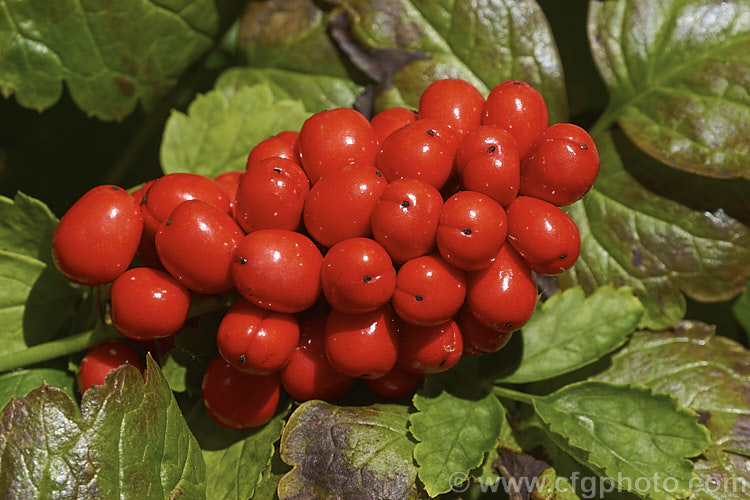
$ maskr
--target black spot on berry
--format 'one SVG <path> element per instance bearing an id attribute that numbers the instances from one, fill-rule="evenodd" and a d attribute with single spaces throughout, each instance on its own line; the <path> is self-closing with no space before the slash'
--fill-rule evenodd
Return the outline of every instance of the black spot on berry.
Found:
<path id="1" fill-rule="evenodd" d="M 506 324 L 505 322 L 505 327 L 510 328 L 514 325 L 513 324 L 512 322 L 507 322 Z"/>
<path id="2" fill-rule="evenodd" d="M 247 262 L 246 258 L 242 257 L 239 259 L 239 263 L 242 265 L 246 264 Z"/>
<path id="3" fill-rule="evenodd" d="M 513 81 L 512 84 L 515 85 L 519 85 L 522 83 L 519 81 Z"/>
<path id="4" fill-rule="evenodd" d="M 172 220 L 171 219 L 167 219 L 165 222 L 166 225 L 168 226 L 172 224 Z"/>
<path id="5" fill-rule="evenodd" d="M 121 189 L 117 186 L 112 186 L 112 189 L 116 191 L 118 191 Z"/>
<path id="6" fill-rule="evenodd" d="M 442 367 L 446 364 L 446 360 L 442 360 L 439 364 L 440 367 Z"/>
<path id="7" fill-rule="evenodd" d="M 241 354 L 238 359 L 239 363 L 244 364 L 246 360 L 246 358 L 244 354 Z"/>
<path id="8" fill-rule="evenodd" d="M 487 150 L 488 153 L 494 153 L 497 149 L 495 145 L 492 145 L 488 147 Z"/>
<path id="9" fill-rule="evenodd" d="M 427 134 L 434 137 L 436 135 L 436 131 L 432 129 L 430 129 L 426 131 Z"/>
<path id="10" fill-rule="evenodd" d="M 147 202 L 147 193 L 144 193 L 141 199 L 141 204 L 143 204 Z"/>
<path id="11" fill-rule="evenodd" d="M 280 173 L 282 172 L 280 168 L 277 167 L 273 168 L 273 170 L 275 173 Z"/>
<path id="12" fill-rule="evenodd" d="M 563 260 L 567 258 L 568 256 L 568 254 L 567 253 L 563 253 L 560 255 L 560 259 Z"/>
<path id="13" fill-rule="evenodd" d="M 369 276 L 364 276 L 362 280 L 366 283 L 371 281 L 373 279 Z"/>
<path id="14" fill-rule="evenodd" d="M 405 208 L 409 207 L 410 206 L 410 202 L 408 200 L 404 200 L 401 202 L 401 206 Z"/>
<path id="15" fill-rule="evenodd" d="M 588 146 L 586 143 L 582 143 L 584 144 L 581 144 L 581 148 L 585 150 L 588 150 L 589 147 Z"/>
<path id="16" fill-rule="evenodd" d="M 465 228 L 462 232 L 466 235 L 471 235 L 472 233 L 472 229 L 468 228 Z"/>
<path id="17" fill-rule="evenodd" d="M 423 296 L 418 294 L 415 297 L 415 298 L 417 301 L 421 301 L 424 300 Z"/>
<path id="18" fill-rule="evenodd" d="M 383 175 L 380 171 L 376 171 L 375 173 L 378 177 L 382 177 Z"/>

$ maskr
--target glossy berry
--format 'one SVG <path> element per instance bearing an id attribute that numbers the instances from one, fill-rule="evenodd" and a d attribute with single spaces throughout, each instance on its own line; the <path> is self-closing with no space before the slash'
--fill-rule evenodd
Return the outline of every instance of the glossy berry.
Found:
<path id="1" fill-rule="evenodd" d="M 397 365 L 380 378 L 374 379 L 366 380 L 366 384 L 371 393 L 384 398 L 400 398 L 413 395 L 419 388 L 423 380 L 423 375 L 405 370 Z"/>
<path id="2" fill-rule="evenodd" d="M 377 136 L 369 122 L 361 113 L 349 108 L 338 108 L 317 113 L 305 121 L 300 131 L 299 140 L 299 150 L 303 168 L 313 186 L 323 177 L 338 171 L 348 165 L 367 167 L 374 166 L 379 147 Z"/>
<path id="3" fill-rule="evenodd" d="M 221 356 L 217 356 L 211 362 L 205 371 L 202 383 L 202 395 L 206 409 L 211 417 L 218 423 L 223 426 L 234 429 L 245 429 L 259 427 L 268 422 L 273 416 L 277 410 L 280 397 L 280 381 L 278 373 L 263 375 L 253 374 L 241 371 L 226 362 Z"/>
<path id="4" fill-rule="evenodd" d="M 323 178 L 311 188 L 304 205 L 303 219 L 305 227 L 312 238 L 323 246 L 328 247 L 346 239 L 358 237 L 369 237 L 371 233 L 371 218 L 378 200 L 388 184 L 382 173 L 373 167 L 351 165 L 343 168 L 334 174 Z"/>
<path id="5" fill-rule="evenodd" d="M 549 124 L 549 116 L 546 104 L 540 93 L 527 83 L 516 80 L 510 80 L 499 84 L 492 89 L 488 96 L 484 106 L 482 124 L 498 126 L 509 131 L 516 141 L 520 158 L 525 156 L 526 152 L 536 138 Z"/>
<path id="6" fill-rule="evenodd" d="M 558 206 L 568 205 L 582 198 L 593 185 L 599 171 L 599 158 L 597 148 L 589 135 L 584 129 L 569 123 L 559 123 L 546 128 L 532 146 L 522 164 L 521 194 L 531 196 L 548 201 Z"/>
<path id="7" fill-rule="evenodd" d="M 287 139 L 276 136 L 272 136 L 260 142 L 253 148 L 248 156 L 246 163 L 247 170 L 260 161 L 271 158 L 283 158 L 298 163 L 299 159 L 298 153 L 295 149 L 295 143 L 290 143 Z"/>
<path id="8" fill-rule="evenodd" d="M 400 264 L 410 259 L 424 255 L 432 251 L 434 247 L 439 216 L 443 201 L 439 191 L 433 186 L 419 179 L 404 178 L 391 182 L 381 195 L 372 214 L 372 228 L 373 238 L 385 248 L 395 263 Z"/>
<path id="9" fill-rule="evenodd" d="M 400 318 L 413 325 L 424 326 L 435 325 L 449 321 L 459 309 L 464 300 L 466 293 L 466 277 L 465 272 L 450 265 L 441 257 L 435 253 L 410 260 L 403 264 L 397 274 L 397 285 L 392 298 L 393 308 Z"/>
<path id="10" fill-rule="evenodd" d="M 505 243 L 491 265 L 483 269 L 468 274 L 468 291 L 465 303 L 478 320 L 491 329 L 501 331 L 515 331 L 529 320 L 535 309 L 537 298 L 537 290 L 536 281 L 530 269 L 524 260 L 509 244 Z"/>
<path id="11" fill-rule="evenodd" d="M 79 392 L 83 393 L 93 385 L 100 385 L 104 384 L 107 374 L 111 371 L 124 364 L 130 364 L 143 373 L 143 367 L 140 358 L 134 349 L 130 345 L 120 342 L 108 342 L 97 346 L 89 350 L 84 356 L 79 366 L 79 370 L 77 378 L 78 382 Z"/>
<path id="12" fill-rule="evenodd" d="M 400 178 L 416 178 L 424 181 L 440 190 L 453 172 L 453 162 L 458 139 L 458 135 L 447 125 L 441 121 L 430 119 L 419 119 L 401 128 L 394 132 L 384 140 L 377 158 L 377 166 L 390 182 Z"/>
<path id="13" fill-rule="evenodd" d="M 155 238 L 156 248 L 160 259 L 166 270 L 188 289 L 201 293 L 208 294 L 221 293 L 233 287 L 231 268 L 235 249 L 244 235 L 241 229 L 231 217 L 214 206 L 199 200 L 190 200 L 180 204 L 160 226 Z"/>
<path id="14" fill-rule="evenodd" d="M 533 197 L 520 196 L 507 208 L 508 222 L 508 241 L 528 263 L 532 270 L 540 274 L 555 275 L 562 273 L 574 265 L 579 255 L 581 246 L 580 235 L 576 225 L 561 209 L 550 203 Z"/>
<path id="15" fill-rule="evenodd" d="M 297 320 L 294 315 L 270 311 L 257 306 L 241 298 L 225 314 L 218 328 L 216 341 L 219 352 L 224 359 L 236 368 L 250 373 L 265 374 L 280 370 L 290 361 L 293 350 L 298 346 L 300 332 Z"/>
<path id="16" fill-rule="evenodd" d="M 496 255 L 505 241 L 507 230 L 507 219 L 504 209 L 489 196 L 472 191 L 460 191 L 447 200 L 442 207 L 436 238 L 438 250 L 443 258 L 450 264 L 460 269 L 470 271 L 477 270 L 489 265 Z"/>
<path id="17" fill-rule="evenodd" d="M 325 330 L 325 348 L 329 362 L 339 372 L 350 377 L 379 378 L 392 369 L 396 362 L 398 340 L 394 316 L 390 309 L 385 306 L 373 311 L 357 314 L 342 313 L 333 309 L 328 314 Z"/>
<path id="18" fill-rule="evenodd" d="M 214 181 L 222 187 L 230 200 L 230 206 L 234 206 L 234 200 L 241 180 L 245 172 L 243 171 L 230 171 L 221 174 L 215 177 Z"/>
<path id="19" fill-rule="evenodd" d="M 507 205 L 517 196 L 520 185 L 520 161 L 515 140 L 506 130 L 492 126 L 482 126 L 474 130 L 465 136 L 459 144 L 456 155 L 456 167 L 463 189 L 475 191 L 488 195 L 503 206 Z"/>
<path id="20" fill-rule="evenodd" d="M 414 111 L 401 107 L 393 107 L 380 112 L 371 119 L 371 124 L 377 136 L 380 144 L 393 132 L 417 119 L 417 115 Z"/>
<path id="21" fill-rule="evenodd" d="M 469 82 L 459 79 L 442 79 L 433 82 L 422 93 L 419 104 L 418 113 L 420 119 L 434 119 L 442 122 L 452 127 L 460 136 L 480 126 L 485 100 L 481 93 Z"/>
<path id="22" fill-rule="evenodd" d="M 146 266 L 157 268 L 162 268 L 161 263 L 159 259 L 155 248 L 154 239 L 155 234 L 149 232 L 144 225 L 136 255 Z M 131 193 L 140 210 L 140 205 L 151 186 L 156 180 L 150 180 L 145 183 L 139 188 Z"/>
<path id="23" fill-rule="evenodd" d="M 143 229 L 143 222 L 136 203 L 131 195 L 121 188 L 111 185 L 104 185 L 93 188 L 76 201 L 63 216 L 55 232 L 52 245 L 52 254 L 56 267 L 66 278 L 77 283 L 94 286 L 109 283 L 122 274 L 133 261 L 140 242 Z"/>
<path id="24" fill-rule="evenodd" d="M 346 313 L 355 313 L 372 311 L 386 304 L 390 299 L 396 286 L 396 273 L 390 257 L 384 248 L 372 239 L 364 238 L 353 238 L 339 242 L 329 249 L 324 258 L 321 275 L 323 292 L 328 302 L 333 308 Z"/>
<path id="25" fill-rule="evenodd" d="M 302 168 L 290 159 L 282 158 L 266 158 L 248 168 L 239 185 L 235 198 L 234 210 L 235 218 L 244 231 L 248 233 L 261 229 L 275 229 L 298 230 L 301 226 L 301 220 L 305 199 L 309 191 L 309 182 Z"/>
<path id="26" fill-rule="evenodd" d="M 323 258 L 320 251 L 310 239 L 300 233 L 284 230 L 267 229 L 253 232 L 248 235 L 239 243 L 235 256 L 232 271 L 235 286 L 239 293 L 249 301 L 261 307 L 274 311 L 288 313 L 300 312 L 313 306 L 321 293 L 321 268 Z"/>
<path id="27" fill-rule="evenodd" d="M 200 175 L 188 173 L 173 173 L 158 178 L 148 189 L 141 201 L 141 211 L 144 220 L 145 230 L 149 235 L 155 235 L 160 223 L 167 219 L 175 208 L 185 201 L 197 199 L 214 206 L 219 210 L 227 214 L 232 215 L 231 202 L 232 200 L 222 187 L 214 180 Z"/>
<path id="28" fill-rule="evenodd" d="M 185 323 L 191 301 L 190 292 L 174 278 L 164 271 L 145 267 L 139 267 L 128 270 L 114 281 L 110 290 L 112 323 L 122 335 L 135 340 L 147 340 L 168 337 L 178 332 Z"/>
<path id="29" fill-rule="evenodd" d="M 280 372 L 282 385 L 288 394 L 298 401 L 317 399 L 328 401 L 334 401 L 343 395 L 353 384 L 354 378 L 342 374 L 335 370 L 328 360 L 325 350 L 324 339 L 326 318 L 322 315 L 300 323 L 300 342 L 293 352 L 289 362 Z"/>
<path id="30" fill-rule="evenodd" d="M 454 319 L 447 322 L 432 326 L 416 326 L 403 323 L 399 324 L 399 354 L 397 364 L 406 370 L 422 374 L 440 373 L 448 370 L 457 364 L 461 357 L 463 350 L 463 341 L 460 329 Z"/>
<path id="31" fill-rule="evenodd" d="M 457 146 L 455 160 L 456 171 L 461 176 L 465 168 L 472 159 L 478 156 L 490 155 L 491 156 L 504 156 L 511 155 L 518 159 L 518 148 L 512 135 L 505 129 L 496 126 L 484 125 L 475 128 L 462 137 Z"/>
<path id="32" fill-rule="evenodd" d="M 506 331 L 497 331 L 490 328 L 480 322 L 467 306 L 463 306 L 455 318 L 455 320 L 459 327 L 462 335 L 464 346 L 464 354 L 479 355 L 485 353 L 497 352 L 505 346 L 511 338 L 512 332 Z"/>

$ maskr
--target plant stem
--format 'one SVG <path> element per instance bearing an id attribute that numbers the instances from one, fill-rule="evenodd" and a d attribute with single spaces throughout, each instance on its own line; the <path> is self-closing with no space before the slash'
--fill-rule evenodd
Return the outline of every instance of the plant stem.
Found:
<path id="1" fill-rule="evenodd" d="M 23 351 L 10 353 L 0 356 L 0 372 L 50 360 L 84 350 L 110 340 L 121 338 L 120 334 L 111 326 L 102 326 L 91 330 L 85 331 L 74 335 L 27 348 Z"/>
<path id="2" fill-rule="evenodd" d="M 519 402 L 531 405 L 533 406 L 535 397 L 532 395 L 504 387 L 499 386 L 495 386 L 493 389 L 495 394 L 499 397 L 503 397 L 509 399 Z"/>

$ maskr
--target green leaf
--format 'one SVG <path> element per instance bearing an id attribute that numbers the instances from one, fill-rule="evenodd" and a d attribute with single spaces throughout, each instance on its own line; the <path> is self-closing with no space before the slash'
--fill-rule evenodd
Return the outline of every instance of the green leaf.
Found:
<path id="1" fill-rule="evenodd" d="M 242 16 L 238 37 L 238 50 L 250 67 L 230 69 L 221 76 L 215 87 L 248 85 L 267 80 L 276 94 L 301 100 L 308 111 L 315 112 L 336 107 L 351 107 L 364 87 L 354 81 L 338 49 L 328 32 L 330 24 L 330 14 L 322 10 L 314 0 L 277 0 L 250 3 Z"/>
<path id="2" fill-rule="evenodd" d="M 750 494 L 750 457 L 729 453 L 724 453 L 715 449 L 706 452 L 703 457 L 695 463 L 695 472 L 697 476 L 695 481 L 694 494 L 690 500 L 746 500 Z"/>
<path id="3" fill-rule="evenodd" d="M 609 382 L 641 384 L 652 388 L 655 392 L 668 394 L 678 399 L 681 405 L 688 407 L 699 413 L 702 420 L 711 432 L 714 442 L 723 450 L 750 456 L 750 411 L 747 404 L 747 396 L 750 392 L 750 351 L 730 339 L 715 335 L 714 328 L 700 323 L 685 321 L 673 331 L 657 332 L 638 332 L 624 349 L 613 357 L 611 367 L 595 378 Z"/>
<path id="4" fill-rule="evenodd" d="M 732 311 L 735 317 L 745 331 L 748 338 L 750 338 L 750 286 L 747 286 L 745 290 L 737 299 L 732 306 Z M 748 282 L 750 285 L 750 278 Z"/>
<path id="5" fill-rule="evenodd" d="M 747 79 L 750 72 L 750 5 L 744 0 L 709 2 L 701 0 L 624 0 L 612 2 L 590 1 L 589 35 L 596 63 L 611 93 L 611 102 L 605 114 L 608 119 L 615 119 L 637 145 L 659 160 L 674 167 L 715 177 L 750 177 L 747 159 L 750 152 L 746 132 L 750 125 L 750 96 L 747 90 Z"/>
<path id="6" fill-rule="evenodd" d="M 273 419 L 263 426 L 256 429 L 240 431 L 226 428 L 216 423 L 205 409 L 202 399 L 199 399 L 187 417 L 188 422 L 200 445 L 206 465 L 207 480 L 206 497 L 212 499 L 245 499 L 253 497 L 255 488 L 263 478 L 263 473 L 271 474 L 269 469 L 274 451 L 274 443 L 279 440 L 289 409 L 289 404 L 283 404 Z"/>
<path id="7" fill-rule="evenodd" d="M 72 0 L 44 1 L 7 0 L 0 3 L 0 86 L 7 93 L 14 93 L 18 102 L 26 108 L 43 109 L 52 106 L 60 98 L 64 82 L 77 105 L 86 112 L 105 120 L 119 119 L 130 113 L 140 98 L 147 107 L 173 87 L 179 75 L 201 54 L 212 46 L 219 22 L 215 1 L 209 0 L 185 1 L 114 0 L 103 5 Z"/>
<path id="8" fill-rule="evenodd" d="M 34 258 L 0 250 L 0 326 L 0 354 L 5 355 L 24 350 L 28 346 L 38 344 L 53 338 L 63 323 L 72 316 L 73 309 L 81 294 L 80 289 L 76 289 L 53 268 Z"/>
<path id="9" fill-rule="evenodd" d="M 0 243 L 0 249 L 35 258 L 47 262 L 51 262 L 51 246 L 54 233 L 58 220 L 44 203 L 18 191 L 13 200 L 0 195 Z"/>
<path id="10" fill-rule="evenodd" d="M 694 412 L 680 407 L 675 399 L 663 394 L 653 394 L 649 389 L 639 386 L 625 386 L 595 381 L 589 381 L 570 385 L 548 396 L 533 398 L 534 407 L 554 442 L 577 460 L 598 473 L 614 478 L 618 484 L 647 498 L 660 499 L 685 498 L 689 497 L 693 465 L 687 458 L 698 456 L 711 445 L 708 431 L 698 423 L 698 417 Z M 666 484 L 676 485 L 672 492 L 667 492 Z M 646 477 L 648 481 L 637 480 Z"/>
<path id="11" fill-rule="evenodd" d="M 570 289 L 549 298 L 522 329 L 523 353 L 519 366 L 514 372 L 498 381 L 510 383 L 524 383 L 548 379 L 578 369 L 595 361 L 625 343 L 628 335 L 634 331 L 643 314 L 643 307 L 627 287 L 616 289 L 608 285 L 598 289 L 586 299 L 581 288 Z"/>
<path id="12" fill-rule="evenodd" d="M 45 368 L 37 368 L 14 371 L 0 375 L 0 409 L 4 408 L 11 398 L 25 398 L 29 392 L 46 384 L 61 389 L 72 398 L 75 398 L 74 389 L 75 380 L 73 376 L 70 372 L 62 370 Z"/>
<path id="13" fill-rule="evenodd" d="M 581 255 L 574 268 L 561 276 L 558 281 L 564 288 L 579 284 L 589 293 L 604 284 L 629 285 L 646 308 L 642 325 L 651 329 L 667 328 L 677 323 L 685 315 L 686 305 L 682 292 L 699 301 L 718 301 L 730 299 L 743 289 L 750 269 L 750 229 L 730 216 L 719 206 L 710 211 L 671 199 L 668 194 L 661 194 L 649 184 L 658 181 L 659 171 L 667 168 L 636 154 L 632 145 L 620 135 L 604 133 L 595 138 L 603 165 L 595 186 L 584 199 L 570 206 L 567 211 L 579 227 L 582 241 Z"/>
<path id="14" fill-rule="evenodd" d="M 447 374 L 426 378 L 424 387 L 412 398 L 417 411 L 409 416 L 410 432 L 418 442 L 414 449 L 414 456 L 419 466 L 418 475 L 430 497 L 452 490 L 456 473 L 468 475 L 471 470 L 481 465 L 487 452 L 495 448 L 504 423 L 504 409 L 494 394 L 460 375 Z M 460 378 L 462 387 L 456 388 L 456 378 Z"/>
<path id="15" fill-rule="evenodd" d="M 108 376 L 103 386 L 95 386 L 83 395 L 80 416 L 72 399 L 60 389 L 44 386 L 31 392 L 26 398 L 12 401 L 0 415 L 0 490 L 11 496 L 42 498 L 81 496 L 99 498 L 163 499 L 168 497 L 205 498 L 205 467 L 200 449 L 189 429 L 156 363 L 149 356 L 147 360 L 148 376 L 145 384 L 138 370 L 129 365 L 121 367 Z"/>
<path id="16" fill-rule="evenodd" d="M 237 67 L 228 69 L 220 75 L 214 87 L 229 97 L 243 88 L 261 83 L 269 85 L 275 97 L 286 99 L 299 99 L 307 112 L 313 113 L 340 107 L 352 107 L 357 97 L 364 88 L 350 80 L 323 75 L 309 75 L 272 68 Z"/>
<path id="17" fill-rule="evenodd" d="M 383 56 L 375 61 L 382 66 L 376 72 L 385 76 L 380 82 L 385 89 L 379 96 L 375 106 L 380 109 L 395 106 L 417 107 L 420 95 L 430 82 L 443 78 L 461 78 L 470 82 L 486 95 L 491 88 L 505 80 L 521 79 L 538 89 L 547 102 L 552 122 L 563 121 L 567 116 L 567 103 L 561 63 L 545 16 L 534 0 L 449 0 L 430 2 L 399 0 L 385 3 L 362 0 L 343 0 L 348 12 L 353 36 L 368 49 Z M 402 68 L 394 67 L 393 49 L 413 54 L 415 60 Z"/>
<path id="18" fill-rule="evenodd" d="M 164 173 L 189 172 L 212 177 L 231 170 L 244 170 L 248 154 L 255 145 L 266 138 L 283 130 L 298 130 L 309 115 L 298 101 L 276 98 L 267 83 L 239 89 L 231 98 L 216 90 L 197 97 L 189 106 L 187 115 L 175 111 L 166 123 L 160 156 Z"/>
<path id="19" fill-rule="evenodd" d="M 381 404 L 365 407 L 340 407 L 319 401 L 308 401 L 299 406 L 290 417 L 281 439 L 281 459 L 294 468 L 282 478 L 278 488 L 279 498 L 283 500 L 302 497 L 379 499 L 386 498 L 411 499 L 419 498 L 416 482 L 416 469 L 411 461 L 414 445 L 407 432 L 408 410 L 406 406 Z"/>

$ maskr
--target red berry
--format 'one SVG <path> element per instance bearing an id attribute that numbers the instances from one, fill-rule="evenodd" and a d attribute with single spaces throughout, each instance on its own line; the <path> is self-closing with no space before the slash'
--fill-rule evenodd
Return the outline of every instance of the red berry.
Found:
<path id="1" fill-rule="evenodd" d="M 358 237 L 369 237 L 371 233 L 371 222 L 372 214 L 379 198 L 387 186 L 387 181 L 380 172 L 373 167 L 351 165 L 343 168 L 336 173 L 325 177 L 312 187 L 305 202 L 303 215 L 305 227 L 312 238 L 323 246 L 328 247 L 346 239 Z"/>
<path id="2" fill-rule="evenodd" d="M 296 131 L 286 130 L 278 133 L 274 136 L 285 141 L 291 146 L 292 146 L 297 153 L 298 154 L 299 137 L 300 133 Z"/>
<path id="3" fill-rule="evenodd" d="M 546 128 L 533 144 L 522 164 L 521 194 L 536 197 L 550 202 L 558 206 L 568 205 L 582 198 L 593 185 L 599 170 L 599 158 L 597 149 L 592 139 L 584 129 L 569 123 L 559 123 Z"/>
<path id="4" fill-rule="evenodd" d="M 174 278 L 166 272 L 145 267 L 129 269 L 114 281 L 111 288 L 111 310 L 113 326 L 123 335 L 134 340 L 147 340 L 168 337 L 178 332 L 185 323 L 191 301 L 190 292 Z"/>
<path id="5" fill-rule="evenodd" d="M 399 129 L 386 138 L 377 157 L 377 166 L 390 182 L 400 178 L 416 178 L 424 181 L 440 190 L 453 172 L 453 164 L 458 137 L 451 127 L 440 121 L 431 119 L 419 119 Z"/>
<path id="6" fill-rule="evenodd" d="M 243 171 L 230 171 L 221 174 L 215 177 L 214 181 L 222 187 L 230 200 L 230 206 L 233 206 L 237 191 L 242 178 L 245 172 Z"/>
<path id="7" fill-rule="evenodd" d="M 272 373 L 281 369 L 289 362 L 292 353 L 299 341 L 300 330 L 296 318 L 290 314 L 274 312 L 259 307 L 241 298 L 225 314 L 219 326 L 216 339 L 218 349 L 222 357 L 237 369 L 251 373 L 262 374 Z"/>
<path id="8" fill-rule="evenodd" d="M 384 248 L 376 242 L 367 238 L 353 238 L 336 243 L 324 256 L 321 275 L 323 292 L 329 304 L 340 312 L 353 313 L 372 311 L 384 305 L 390 300 L 396 285 L 396 273 L 390 257 Z"/>
<path id="9" fill-rule="evenodd" d="M 461 138 L 457 146 L 455 160 L 456 171 L 459 175 L 463 175 L 463 171 L 471 160 L 478 156 L 486 156 L 484 155 L 507 157 L 510 155 L 518 161 L 518 148 L 512 135 L 506 130 L 499 127 L 487 125 L 483 125 L 475 128 Z"/>
<path id="10" fill-rule="evenodd" d="M 206 294 L 220 293 L 231 289 L 233 285 L 231 271 L 234 252 L 244 233 L 231 217 L 214 206 L 199 200 L 192 200 L 181 203 L 160 226 L 155 239 L 156 246 L 159 257 L 166 270 L 186 287 L 191 290 Z"/>
<path id="11" fill-rule="evenodd" d="M 399 398 L 409 396 L 415 393 L 421 384 L 423 379 L 423 375 L 407 371 L 397 365 L 382 377 L 375 379 L 370 379 L 366 381 L 368 389 L 375 395 L 385 398 Z"/>
<path id="12" fill-rule="evenodd" d="M 395 263 L 400 264 L 410 259 L 429 253 L 434 248 L 439 216 L 443 201 L 439 191 L 433 186 L 421 180 L 409 178 L 402 178 L 391 182 L 383 192 L 372 214 L 372 228 L 373 238 L 385 248 Z"/>
<path id="13" fill-rule="evenodd" d="M 246 163 L 246 169 L 249 169 L 258 162 L 266 159 L 280 157 L 298 163 L 300 158 L 294 148 L 295 144 L 291 143 L 287 139 L 276 136 L 272 136 L 258 143 L 251 151 L 248 156 Z"/>
<path id="14" fill-rule="evenodd" d="M 323 177 L 336 172 L 349 164 L 367 167 L 373 166 L 379 145 L 376 134 L 369 122 L 361 113 L 349 108 L 338 108 L 317 113 L 305 121 L 300 132 L 299 141 L 299 149 L 303 168 L 313 186 Z"/>
<path id="15" fill-rule="evenodd" d="M 547 106 L 541 94 L 525 82 L 511 80 L 499 84 L 493 88 L 487 98 L 483 112 L 483 125 L 493 125 L 508 130 L 515 139 L 518 147 L 519 156 L 523 157 L 531 144 L 536 138 L 549 124 L 549 118 Z"/>
<path id="16" fill-rule="evenodd" d="M 448 370 L 457 364 L 461 357 L 463 350 L 463 342 L 461 332 L 457 324 L 453 319 L 435 326 L 417 326 L 401 323 L 398 330 L 399 344 L 398 348 L 399 354 L 397 364 L 406 370 L 422 374 L 440 373 Z"/>
<path id="17" fill-rule="evenodd" d="M 438 250 L 443 258 L 450 264 L 462 270 L 477 270 L 487 266 L 491 263 L 505 241 L 507 230 L 507 220 L 505 212 L 499 204 L 488 196 L 472 191 L 462 191 L 447 199 L 442 208 L 436 238 Z"/>
<path id="18" fill-rule="evenodd" d="M 506 331 L 496 331 L 481 323 L 466 305 L 460 310 L 455 319 L 461 331 L 464 344 L 464 354 L 478 355 L 484 353 L 489 353 L 498 351 L 504 347 L 511 338 L 512 332 Z"/>
<path id="19" fill-rule="evenodd" d="M 259 427 L 268 422 L 273 416 L 277 410 L 280 397 L 280 382 L 278 373 L 264 375 L 252 374 L 238 370 L 224 360 L 221 356 L 216 356 L 205 370 L 202 385 L 202 394 L 206 409 L 213 419 L 222 426 L 235 429 L 245 429 Z"/>
<path id="20" fill-rule="evenodd" d="M 485 325 L 494 330 L 511 331 L 518 329 L 529 320 L 535 309 L 537 298 L 536 280 L 527 264 L 509 244 L 504 244 L 491 266 L 468 274 L 468 290 L 466 302 L 472 313 Z"/>
<path id="21" fill-rule="evenodd" d="M 197 199 L 209 204 L 230 215 L 232 214 L 231 204 L 232 200 L 218 183 L 212 179 L 195 174 L 187 173 L 172 173 L 159 178 L 150 186 L 141 203 L 141 212 L 144 219 L 145 229 L 147 233 L 155 236 L 159 224 L 168 218 L 174 209 L 185 201 Z"/>
<path id="22" fill-rule="evenodd" d="M 550 203 L 533 197 L 520 196 L 507 208 L 508 224 L 508 241 L 528 263 L 532 270 L 540 274 L 555 275 L 562 273 L 574 265 L 579 255 L 581 243 L 579 232 L 575 223 L 561 209 Z"/>
<path id="23" fill-rule="evenodd" d="M 330 401 L 336 400 L 344 394 L 354 382 L 354 378 L 342 374 L 333 368 L 328 360 L 325 350 L 324 341 L 324 333 L 326 320 L 325 316 L 318 316 L 302 323 L 300 327 L 300 342 L 292 354 L 289 363 L 280 371 L 282 384 L 287 393 L 300 402 L 315 399 Z"/>
<path id="24" fill-rule="evenodd" d="M 54 262 L 61 273 L 70 280 L 80 284 L 96 286 L 111 282 L 125 271 L 134 259 L 143 232 L 143 223 L 137 205 L 132 196 L 120 187 L 111 185 L 103 185 L 91 189 L 73 204 L 64 215 L 56 229 L 52 245 L 52 251 Z"/>
<path id="25" fill-rule="evenodd" d="M 314 243 L 304 235 L 293 231 L 268 229 L 252 232 L 240 242 L 236 252 L 232 272 L 235 286 L 241 295 L 251 302 L 261 307 L 279 312 L 291 313 L 300 312 L 314 305 L 321 292 L 321 269 L 323 257 Z"/>
<path id="26" fill-rule="evenodd" d="M 466 276 L 464 272 L 450 265 L 441 257 L 435 253 L 410 260 L 403 264 L 397 273 L 397 285 L 392 298 L 393 308 L 400 318 L 411 324 L 422 326 L 436 325 L 447 321 L 452 318 L 461 306 L 466 295 Z"/>
<path id="27" fill-rule="evenodd" d="M 481 93 L 469 82 L 459 79 L 442 79 L 432 83 L 425 89 L 420 98 L 418 114 L 420 119 L 430 118 L 440 121 L 452 127 L 459 135 L 463 135 L 477 127 L 481 124 L 483 108 L 485 100 Z"/>
<path id="28" fill-rule="evenodd" d="M 234 210 L 235 218 L 242 228 L 248 233 L 261 229 L 277 229 L 296 230 L 301 227 L 301 218 L 306 196 L 309 191 L 309 182 L 302 168 L 291 160 L 283 158 L 267 158 L 252 165 L 244 175 L 236 193 Z"/>
<path id="29" fill-rule="evenodd" d="M 381 143 L 392 133 L 396 130 L 416 120 L 418 115 L 413 111 L 402 107 L 393 107 L 380 112 L 371 119 L 371 125 L 375 131 L 379 141 Z"/>
<path id="30" fill-rule="evenodd" d="M 396 364 L 398 339 L 393 313 L 385 306 L 373 311 L 357 314 L 346 314 L 333 309 L 328 314 L 325 330 L 325 348 L 329 362 L 339 372 L 349 377 L 378 378 L 388 372 Z"/>
<path id="31" fill-rule="evenodd" d="M 89 388 L 93 385 L 100 385 L 104 384 L 107 374 L 112 370 L 124 364 L 130 364 L 143 373 L 143 368 L 140 358 L 134 349 L 127 344 L 120 342 L 108 342 L 97 346 L 89 350 L 83 358 L 79 366 L 78 379 L 78 385 L 80 393 L 84 393 Z"/>

